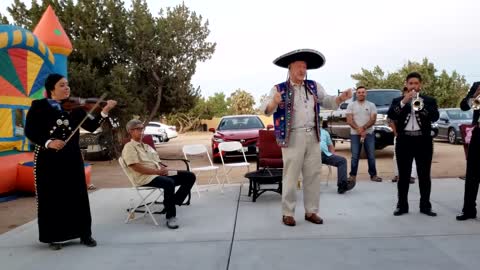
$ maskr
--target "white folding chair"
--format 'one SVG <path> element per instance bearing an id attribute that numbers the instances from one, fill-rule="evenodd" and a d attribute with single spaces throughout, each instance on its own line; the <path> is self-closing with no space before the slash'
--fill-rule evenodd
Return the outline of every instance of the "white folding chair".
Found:
<path id="1" fill-rule="evenodd" d="M 143 217 L 148 213 L 152 220 L 153 220 L 154 224 L 158 226 L 158 223 L 155 218 L 150 208 L 163 194 L 163 190 L 155 187 L 148 187 L 136 186 L 135 183 L 128 173 L 128 169 L 126 164 L 122 157 L 119 157 L 118 161 L 125 174 L 129 180 L 132 186 L 139 198 L 140 202 L 134 206 L 129 209 L 127 217 L 124 223 Z M 136 210 L 141 207 L 144 207 L 146 211 L 142 211 L 143 215 L 138 216 L 140 217 L 135 217 Z M 155 198 L 152 202 L 147 202 L 147 199 L 151 198 Z M 146 192 L 146 196 L 142 195 L 142 191 Z M 158 192 L 156 198 L 154 195 Z"/>
<path id="2" fill-rule="evenodd" d="M 208 181 L 208 185 L 211 185 L 212 180 L 215 178 L 223 193 L 220 181 L 218 178 L 218 172 L 219 166 L 214 166 L 211 158 L 207 149 L 205 145 L 201 144 L 187 144 L 189 145 L 184 145 L 182 149 L 185 159 L 190 162 L 190 171 L 196 174 L 198 180 L 201 173 L 207 172 L 211 172 L 210 177 Z M 198 166 L 193 163 L 199 163 L 192 160 L 196 159 L 194 157 L 203 158 L 207 157 L 210 165 L 204 166 Z M 200 193 L 197 185 L 195 182 L 195 188 L 199 197 L 200 197 Z"/>
<path id="3" fill-rule="evenodd" d="M 241 143 L 236 141 L 232 141 L 230 142 L 223 142 L 218 145 L 219 150 L 225 176 L 225 178 L 223 182 L 222 183 L 222 188 L 225 183 L 225 179 L 226 179 L 228 184 L 230 181 L 229 173 L 235 168 L 247 167 L 247 174 L 250 170 L 250 164 L 247 160 L 246 158 L 244 149 Z M 224 152 L 235 152 L 241 154 L 243 157 L 244 162 L 229 163 L 225 163 L 225 161 L 223 156 Z M 228 167 L 228 172 L 227 170 Z"/>
<path id="4" fill-rule="evenodd" d="M 327 181 L 326 179 L 326 184 L 328 187 L 329 181 L 332 177 L 332 166 L 330 165 L 322 164 L 322 166 L 327 166 L 328 170 Z"/>

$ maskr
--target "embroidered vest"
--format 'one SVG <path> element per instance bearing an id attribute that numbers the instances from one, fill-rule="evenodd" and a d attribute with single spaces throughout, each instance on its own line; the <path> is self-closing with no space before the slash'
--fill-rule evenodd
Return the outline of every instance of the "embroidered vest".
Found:
<path id="1" fill-rule="evenodd" d="M 275 86 L 278 92 L 281 93 L 281 101 L 273 115 L 274 121 L 275 134 L 277 142 L 280 147 L 288 147 L 288 142 L 289 140 L 292 123 L 291 124 L 293 114 L 294 98 L 293 92 L 289 82 L 284 82 Z M 320 104 L 318 101 L 317 90 L 317 86 L 315 81 L 309 80 L 305 80 L 304 83 L 306 88 L 312 95 L 314 100 L 315 120 L 315 128 L 318 141 L 320 141 L 320 121 L 319 117 L 320 109 Z"/>

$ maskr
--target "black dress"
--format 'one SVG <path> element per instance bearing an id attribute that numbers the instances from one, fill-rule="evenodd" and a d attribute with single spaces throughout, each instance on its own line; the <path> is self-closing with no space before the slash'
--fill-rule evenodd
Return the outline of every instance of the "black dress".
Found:
<path id="1" fill-rule="evenodd" d="M 77 109 L 70 112 L 65 112 L 60 108 L 56 108 L 46 99 L 33 101 L 26 118 L 25 134 L 29 140 L 35 143 L 34 168 L 38 214 L 39 236 L 40 242 L 48 243 L 64 241 L 81 237 L 91 236 L 91 218 L 87 188 L 85 180 L 84 164 L 79 145 L 79 134 L 78 130 L 64 148 L 58 151 L 45 148 L 45 143 L 50 139 L 66 140 L 87 113 L 81 109 Z M 86 130 L 93 131 L 99 127 L 103 120 L 102 116 L 98 116 L 93 119 L 86 120 L 82 126 Z"/>

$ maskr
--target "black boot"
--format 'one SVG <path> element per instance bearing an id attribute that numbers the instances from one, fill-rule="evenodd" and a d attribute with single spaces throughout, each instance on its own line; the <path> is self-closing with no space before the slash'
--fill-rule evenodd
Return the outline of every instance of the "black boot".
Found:
<path id="1" fill-rule="evenodd" d="M 460 221 L 464 221 L 470 219 L 475 219 L 476 217 L 476 213 L 470 213 L 462 212 L 462 214 L 456 216 L 456 220 Z"/>
<path id="2" fill-rule="evenodd" d="M 82 237 L 80 240 L 80 243 L 84 245 L 89 247 L 93 247 L 97 246 L 97 242 L 90 236 L 86 237 Z"/>
<path id="3" fill-rule="evenodd" d="M 50 249 L 55 250 L 59 250 L 63 248 L 61 247 L 63 247 L 61 243 L 50 243 L 49 246 Z"/>

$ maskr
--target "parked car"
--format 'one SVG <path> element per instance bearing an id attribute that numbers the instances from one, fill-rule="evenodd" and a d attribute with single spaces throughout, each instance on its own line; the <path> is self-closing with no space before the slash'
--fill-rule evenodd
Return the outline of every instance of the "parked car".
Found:
<path id="1" fill-rule="evenodd" d="M 160 142 L 168 142 L 170 139 L 175 138 L 179 135 L 178 134 L 176 130 L 176 128 L 177 127 L 168 125 L 158 122 L 150 122 L 146 125 L 145 129 L 144 134 L 151 135 L 153 135 L 154 139 L 154 140 L 158 140 Z"/>
<path id="2" fill-rule="evenodd" d="M 266 128 L 259 117 L 255 115 L 234 115 L 232 116 L 226 116 L 222 117 L 216 130 L 213 127 L 208 130 L 214 133 L 211 142 L 213 160 L 218 162 L 220 158 L 220 154 L 218 148 L 220 142 L 237 141 L 241 143 L 244 149 L 246 156 L 256 156 L 257 149 L 256 148 L 259 130 Z M 224 157 L 237 157 L 241 156 L 241 153 L 227 152 L 229 153 L 225 153 Z"/>
<path id="3" fill-rule="evenodd" d="M 458 108 L 446 108 L 444 109 L 439 109 L 440 114 L 439 119 L 436 123 L 438 130 L 438 139 L 445 139 L 452 144 L 461 143 L 462 139 L 459 126 L 462 124 L 471 124 L 473 116 L 472 110 L 467 111 L 463 111 Z"/>

